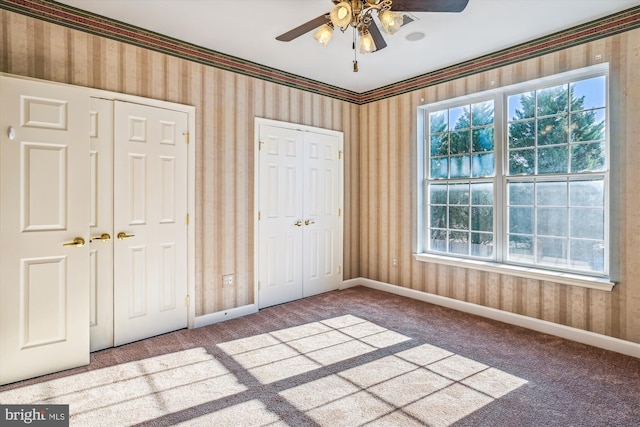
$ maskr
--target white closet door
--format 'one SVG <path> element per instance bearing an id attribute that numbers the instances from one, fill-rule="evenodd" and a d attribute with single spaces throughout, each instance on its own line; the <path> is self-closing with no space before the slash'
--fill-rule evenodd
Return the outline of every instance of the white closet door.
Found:
<path id="1" fill-rule="evenodd" d="M 95 98 L 91 98 L 91 107 L 89 115 L 90 123 L 90 219 L 89 223 L 91 232 L 89 261 L 90 267 L 90 335 L 91 351 L 96 351 L 113 346 L 113 197 L 113 101 Z"/>
<path id="2" fill-rule="evenodd" d="M 305 132 L 304 149 L 304 217 L 303 256 L 303 297 L 338 289 L 341 279 L 340 264 L 342 243 L 339 210 L 341 206 L 341 175 L 339 153 L 342 149 L 339 138 L 335 136 L 319 133 Z"/>
<path id="3" fill-rule="evenodd" d="M 114 183 L 114 340 L 117 345 L 187 327 L 187 146 L 184 134 L 187 130 L 187 113 L 123 102 L 115 102 Z"/>
<path id="4" fill-rule="evenodd" d="M 259 176 L 259 209 L 260 213 L 259 228 L 259 293 L 258 300 L 260 309 L 301 298 L 303 294 L 302 290 L 303 276 L 302 270 L 303 214 L 303 133 L 296 130 L 271 126 L 263 124 L 260 128 Z"/>
<path id="5" fill-rule="evenodd" d="M 89 363 L 89 244 L 89 161 L 88 124 L 89 96 L 85 89 L 0 76 L 0 204 L 0 385 Z"/>

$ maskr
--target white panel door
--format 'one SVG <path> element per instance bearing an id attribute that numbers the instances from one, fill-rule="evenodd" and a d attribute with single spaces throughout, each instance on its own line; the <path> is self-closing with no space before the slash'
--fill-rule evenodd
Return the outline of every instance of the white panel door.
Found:
<path id="1" fill-rule="evenodd" d="M 187 319 L 187 150 L 185 134 L 188 129 L 186 113 L 135 104 L 115 101 L 114 160 L 115 167 L 114 178 L 114 344 L 118 345 L 186 327 Z"/>
<path id="2" fill-rule="evenodd" d="M 89 221 L 90 231 L 90 253 L 89 257 L 90 273 L 89 287 L 90 291 L 90 347 L 92 352 L 113 346 L 113 234 L 113 101 L 95 98 L 91 98 L 89 115 L 90 131 L 90 217 Z"/>
<path id="3" fill-rule="evenodd" d="M 303 217 L 303 133 L 296 130 L 277 127 L 262 124 L 260 128 L 259 177 L 259 210 L 260 214 L 259 229 L 259 265 L 258 269 L 259 291 L 258 299 L 260 308 L 271 306 L 301 298 L 303 294 L 302 287 L 303 278 L 302 267 Z"/>
<path id="4" fill-rule="evenodd" d="M 85 89 L 0 76 L 0 232 L 0 385 L 89 363 L 89 244 L 89 226 L 89 164 L 88 123 L 89 97 Z"/>
<path id="5" fill-rule="evenodd" d="M 310 132 L 305 132 L 304 147 L 304 201 L 303 272 L 303 297 L 338 289 L 341 279 L 341 247 L 342 243 L 340 222 L 341 192 L 341 174 L 339 154 L 342 150 L 341 142 L 337 136 Z"/>

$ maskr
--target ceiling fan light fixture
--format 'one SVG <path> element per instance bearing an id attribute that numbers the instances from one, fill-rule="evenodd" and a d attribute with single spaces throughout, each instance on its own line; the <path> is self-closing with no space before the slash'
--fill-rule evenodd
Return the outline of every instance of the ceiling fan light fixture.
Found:
<path id="1" fill-rule="evenodd" d="M 365 29 L 360 31 L 359 48 L 359 53 L 363 54 L 375 52 L 377 48 L 373 39 L 369 31 Z"/>
<path id="2" fill-rule="evenodd" d="M 333 7 L 330 13 L 331 22 L 332 22 L 334 26 L 341 27 L 341 28 L 346 27 L 350 24 L 352 17 L 352 12 L 351 5 L 347 2 L 341 2 Z"/>
<path id="3" fill-rule="evenodd" d="M 396 33 L 401 27 L 403 25 L 404 19 L 402 14 L 389 10 L 385 10 L 379 13 L 379 18 L 382 26 L 386 33 L 391 35 Z"/>
<path id="4" fill-rule="evenodd" d="M 333 25 L 330 23 L 328 23 L 323 25 L 317 30 L 313 36 L 313 38 L 325 47 L 329 44 L 333 34 Z"/>

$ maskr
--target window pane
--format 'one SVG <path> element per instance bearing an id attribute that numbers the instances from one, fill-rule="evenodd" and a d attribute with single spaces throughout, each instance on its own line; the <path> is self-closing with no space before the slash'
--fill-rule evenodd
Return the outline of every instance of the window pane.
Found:
<path id="1" fill-rule="evenodd" d="M 437 158 L 435 159 L 431 159 L 430 165 L 430 178 L 448 178 L 448 158 Z"/>
<path id="2" fill-rule="evenodd" d="M 568 121 L 567 116 L 555 116 L 538 120 L 538 124 L 537 141 L 538 145 L 564 144 L 568 143 Z"/>
<path id="3" fill-rule="evenodd" d="M 604 272 L 604 244 L 600 241 L 571 241 L 570 246 L 571 253 L 570 258 L 570 263 L 571 267 L 583 270 L 597 272 Z"/>
<path id="4" fill-rule="evenodd" d="M 493 235 L 489 233 L 471 233 L 471 255 L 475 256 L 488 258 L 493 256 Z"/>
<path id="5" fill-rule="evenodd" d="M 509 233 L 526 234 L 533 234 L 533 228 L 534 208 L 509 208 Z"/>
<path id="6" fill-rule="evenodd" d="M 470 156 L 457 156 L 450 158 L 451 165 L 450 178 L 461 178 L 470 177 Z"/>
<path id="7" fill-rule="evenodd" d="M 469 208 L 465 206 L 466 207 L 449 207 L 449 228 L 459 230 L 469 230 Z"/>
<path id="8" fill-rule="evenodd" d="M 508 112 L 509 121 L 521 120 L 526 118 L 530 118 L 534 117 L 535 107 L 535 92 L 527 92 L 508 97 Z"/>
<path id="9" fill-rule="evenodd" d="M 567 245 L 568 241 L 565 239 L 543 238 L 537 238 L 537 263 L 564 268 L 567 266 Z"/>
<path id="10" fill-rule="evenodd" d="M 432 230 L 430 233 L 430 249 L 436 251 L 447 252 L 447 232 L 444 230 Z"/>
<path id="11" fill-rule="evenodd" d="M 605 164 L 605 149 L 604 142 L 600 143 L 584 144 L 571 145 L 571 172 L 574 173 L 589 171 L 600 171 L 604 170 Z"/>
<path id="12" fill-rule="evenodd" d="M 572 98 L 571 107 L 572 111 L 583 109 L 588 109 L 604 107 L 606 106 L 605 96 L 606 94 L 606 76 L 599 76 L 588 79 L 571 83 L 571 92 Z"/>
<path id="13" fill-rule="evenodd" d="M 474 155 L 472 158 L 472 177 L 488 177 L 494 175 L 494 168 L 495 158 L 493 153 L 488 154 Z"/>
<path id="14" fill-rule="evenodd" d="M 537 91 L 537 115 L 540 116 L 552 115 L 568 111 L 568 85 L 562 85 L 543 89 Z"/>
<path id="15" fill-rule="evenodd" d="M 449 109 L 449 129 L 451 130 L 466 129 L 470 128 L 470 118 L 469 105 L 455 108 Z"/>
<path id="16" fill-rule="evenodd" d="M 570 206 L 604 206 L 604 180 L 592 180 L 590 181 L 572 181 L 569 183 L 570 193 Z"/>
<path id="17" fill-rule="evenodd" d="M 509 192 L 509 199 L 508 201 L 509 205 L 534 205 L 534 186 L 533 182 L 528 182 L 522 183 L 516 182 L 508 184 Z"/>
<path id="18" fill-rule="evenodd" d="M 454 184 L 449 186 L 449 204 L 458 205 L 462 204 L 467 206 L 469 203 L 469 184 Z"/>
<path id="19" fill-rule="evenodd" d="M 567 206 L 567 182 L 538 182 L 536 186 L 536 190 L 537 204 L 540 206 Z"/>
<path id="20" fill-rule="evenodd" d="M 472 117 L 472 126 L 474 127 L 490 125 L 494 122 L 494 106 L 493 101 L 488 101 L 479 103 L 471 105 Z"/>
<path id="21" fill-rule="evenodd" d="M 529 121 L 510 123 L 509 126 L 509 148 L 520 148 L 533 147 L 535 144 L 535 120 L 527 120 Z"/>
<path id="22" fill-rule="evenodd" d="M 583 142 L 604 140 L 605 136 L 605 112 L 603 108 L 598 110 L 593 110 L 580 112 L 571 114 L 570 118 L 571 122 L 571 142 Z"/>
<path id="23" fill-rule="evenodd" d="M 432 185 L 429 187 L 430 191 L 430 204 L 447 204 L 447 185 Z"/>
<path id="24" fill-rule="evenodd" d="M 457 154 L 463 154 L 470 153 L 471 144 L 470 143 L 470 130 L 463 130 L 465 131 L 451 132 L 450 135 L 450 152 L 452 155 Z"/>
<path id="25" fill-rule="evenodd" d="M 536 234 L 541 235 L 563 237 L 567 236 L 567 208 L 537 208 L 537 219 L 536 223 L 537 227 Z"/>
<path id="26" fill-rule="evenodd" d="M 443 132 L 447 130 L 448 117 L 447 116 L 448 110 L 443 110 L 441 111 L 433 112 L 429 114 L 430 134 Z"/>
<path id="27" fill-rule="evenodd" d="M 570 237 L 575 238 L 579 238 L 596 239 L 600 240 L 604 239 L 604 213 L 603 209 L 591 208 L 572 208 L 570 211 L 571 230 Z"/>
<path id="28" fill-rule="evenodd" d="M 560 146 L 558 147 L 554 147 L 542 148 L 538 150 L 538 174 L 562 173 L 566 173 L 568 166 L 568 146 Z"/>
<path id="29" fill-rule="evenodd" d="M 448 139 L 448 133 L 444 133 L 446 134 L 441 134 L 431 135 L 430 140 L 430 154 L 432 157 L 439 156 L 447 156 L 449 148 Z"/>
<path id="30" fill-rule="evenodd" d="M 508 258 L 513 261 L 530 263 L 534 262 L 534 252 L 533 241 L 532 237 L 526 236 L 519 236 L 509 235 L 509 247 Z"/>
<path id="31" fill-rule="evenodd" d="M 474 231 L 478 231 L 493 232 L 493 208 L 487 207 L 472 207 L 471 220 L 471 229 Z"/>
<path id="32" fill-rule="evenodd" d="M 447 206 L 431 206 L 430 211 L 430 226 L 434 228 L 447 228 Z"/>
<path id="33" fill-rule="evenodd" d="M 493 206 L 493 183 L 480 183 L 478 184 L 472 184 L 471 189 L 472 193 L 471 202 L 474 205 L 486 205 Z"/>
<path id="34" fill-rule="evenodd" d="M 494 130 L 491 126 L 491 128 L 474 129 L 472 132 L 473 150 L 475 152 L 494 151 Z"/>
<path id="35" fill-rule="evenodd" d="M 535 150 L 516 150 L 509 152 L 509 174 L 512 175 L 520 175 L 518 174 L 533 175 L 535 172 Z"/>
<path id="36" fill-rule="evenodd" d="M 449 235 L 449 252 L 454 254 L 458 254 L 469 255 L 469 232 L 451 231 Z"/>

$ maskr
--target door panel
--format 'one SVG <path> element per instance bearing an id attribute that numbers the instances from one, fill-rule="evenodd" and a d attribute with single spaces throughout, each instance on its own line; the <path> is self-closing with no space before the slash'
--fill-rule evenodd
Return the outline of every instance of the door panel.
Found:
<path id="1" fill-rule="evenodd" d="M 90 229 L 91 233 L 90 252 L 90 328 L 91 352 L 114 346 L 113 331 L 113 180 L 113 101 L 102 99 L 92 98 L 90 113 L 90 182 L 91 190 L 90 213 Z"/>
<path id="2" fill-rule="evenodd" d="M 75 238 L 89 240 L 87 223 L 90 217 L 89 184 L 89 146 L 86 141 L 89 129 L 86 113 L 89 108 L 89 98 L 86 89 L 0 76 L 0 130 L 0 228 L 2 242 L 0 246 L 0 376 L 0 385 L 89 363 L 89 262 L 89 245 L 73 244 Z M 12 128 L 15 133 L 12 139 L 7 131 Z"/>
<path id="3" fill-rule="evenodd" d="M 114 161 L 117 169 L 114 178 L 114 297 L 114 343 L 117 345 L 187 327 L 187 191 L 187 146 L 183 135 L 187 130 L 187 114 L 159 108 L 115 101 Z M 120 240 L 118 233 L 124 233 Z"/>
<path id="4" fill-rule="evenodd" d="M 306 199 L 304 205 L 304 247 L 302 252 L 303 256 L 304 286 L 304 297 L 338 289 L 341 280 L 340 265 L 340 248 L 341 240 L 338 235 L 341 229 L 339 211 L 341 204 L 340 193 L 340 164 L 339 153 L 342 149 L 339 138 L 335 136 L 318 133 L 306 132 L 304 147 L 304 195 Z"/>
<path id="5" fill-rule="evenodd" d="M 265 125 L 260 125 L 261 148 L 260 153 L 260 217 L 259 236 L 259 306 L 262 308 L 302 298 L 302 265 L 300 257 L 302 249 L 302 215 L 303 211 L 302 184 L 302 134 L 294 130 Z"/>

